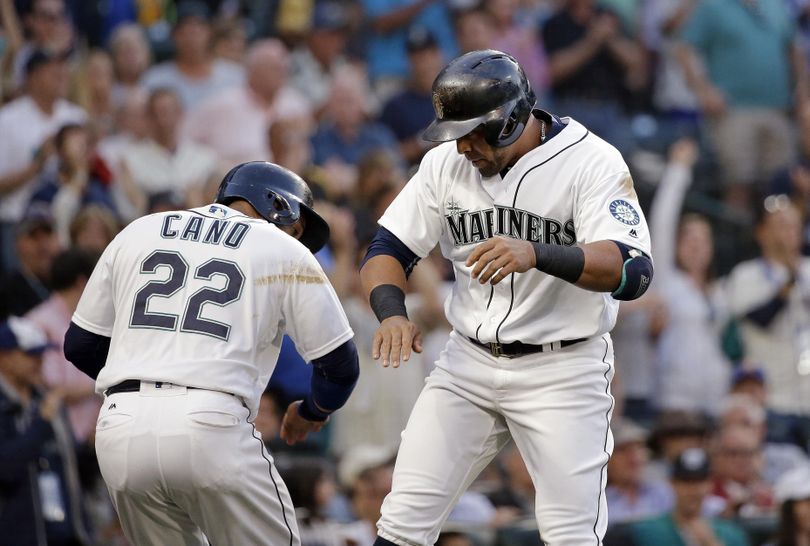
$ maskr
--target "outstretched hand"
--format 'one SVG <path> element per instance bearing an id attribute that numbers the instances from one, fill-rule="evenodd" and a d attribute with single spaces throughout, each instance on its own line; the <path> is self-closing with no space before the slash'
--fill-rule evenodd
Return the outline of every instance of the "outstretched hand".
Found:
<path id="1" fill-rule="evenodd" d="M 525 272 L 535 267 L 536 263 L 534 248 L 530 242 L 506 237 L 500 236 L 488 239 L 476 246 L 466 261 L 466 265 L 473 268 L 471 274 L 473 279 L 478 279 L 481 284 L 490 283 L 495 286 L 510 274 L 516 272 L 520 273 Z"/>
<path id="2" fill-rule="evenodd" d="M 383 367 L 388 367 L 390 363 L 396 369 L 401 361 L 408 361 L 412 351 L 422 353 L 422 335 L 418 326 L 403 316 L 391 316 L 382 321 L 376 332 L 373 340 L 372 353 L 374 360 L 382 359 Z"/>

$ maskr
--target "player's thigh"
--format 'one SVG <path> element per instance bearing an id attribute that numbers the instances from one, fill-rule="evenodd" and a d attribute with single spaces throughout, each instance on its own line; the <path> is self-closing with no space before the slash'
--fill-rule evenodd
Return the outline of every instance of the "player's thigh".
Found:
<path id="1" fill-rule="evenodd" d="M 561 361 L 525 378 L 522 389 L 516 388 L 503 407 L 509 429 L 533 479 L 536 490 L 536 514 L 542 538 L 550 546 L 580 546 L 584 544 L 598 544 L 607 524 L 604 494 L 607 461 L 613 448 L 609 425 L 613 404 L 609 384 L 613 374 L 612 345 L 606 336 L 554 353 Z"/>
<path id="2" fill-rule="evenodd" d="M 378 525 L 381 535 L 415 544 L 432 544 L 438 536 L 439 529 L 451 511 L 456 500 L 510 438 L 503 418 L 494 411 L 483 407 L 470 399 L 468 394 L 458 387 L 447 371 L 437 367 L 429 378 L 414 407 L 402 438 L 394 470 L 392 490 L 383 503 L 382 517 Z"/>
<path id="3" fill-rule="evenodd" d="M 209 544 L 199 527 L 194 523 L 186 512 L 167 499 L 151 494 L 135 493 L 124 490 L 109 489 L 112 500 L 118 514 L 124 534 L 131 543 L 140 546 L 163 546 L 167 545 L 188 546 L 205 546 Z"/>
<path id="4" fill-rule="evenodd" d="M 234 397 L 220 393 L 200 392 L 191 395 L 186 415 L 192 450 L 189 460 L 190 466 L 191 488 L 180 485 L 172 491 L 173 497 L 202 529 L 213 544 L 226 546 L 253 545 L 298 545 L 299 541 L 292 503 L 287 489 L 276 469 L 271 455 L 265 448 L 252 424 L 247 421 L 248 410 Z"/>

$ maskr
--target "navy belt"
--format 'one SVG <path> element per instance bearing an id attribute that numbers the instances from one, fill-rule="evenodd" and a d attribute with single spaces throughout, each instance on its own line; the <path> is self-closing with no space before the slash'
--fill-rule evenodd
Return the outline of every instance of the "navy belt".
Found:
<path id="1" fill-rule="evenodd" d="M 488 351 L 492 356 L 496 357 L 513 358 L 525 355 L 537 353 L 550 352 L 574 345 L 587 340 L 589 338 L 581 338 L 536 345 L 527 344 L 517 341 L 510 343 L 501 343 L 493 342 L 483 343 L 471 337 L 467 337 L 472 343 Z"/>
<path id="2" fill-rule="evenodd" d="M 118 393 L 132 392 L 136 392 L 140 391 L 141 381 L 137 380 L 129 379 L 131 380 L 125 380 L 107 389 L 104 393 L 107 396 Z M 189 389 L 193 389 L 196 387 L 185 387 Z M 155 383 L 159 385 L 160 381 Z"/>

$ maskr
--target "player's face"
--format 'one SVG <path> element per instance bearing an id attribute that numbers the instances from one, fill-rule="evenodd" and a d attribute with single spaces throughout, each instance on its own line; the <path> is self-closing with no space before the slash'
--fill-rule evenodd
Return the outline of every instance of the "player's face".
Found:
<path id="1" fill-rule="evenodd" d="M 505 167 L 509 166 L 512 156 L 508 147 L 502 148 L 495 148 L 489 145 L 485 140 L 483 130 L 479 128 L 456 140 L 457 149 L 458 153 L 464 155 L 467 160 L 471 162 L 476 169 L 478 169 L 483 177 L 490 177 L 502 171 Z"/>
<path id="2" fill-rule="evenodd" d="M 295 224 L 288 226 L 278 226 L 281 230 L 290 235 L 299 241 L 305 230 L 305 218 L 302 216 Z"/>

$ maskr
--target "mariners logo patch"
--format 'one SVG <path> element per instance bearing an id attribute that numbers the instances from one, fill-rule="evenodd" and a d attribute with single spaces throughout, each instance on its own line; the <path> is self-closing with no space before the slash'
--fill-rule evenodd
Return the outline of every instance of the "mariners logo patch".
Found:
<path id="1" fill-rule="evenodd" d="M 614 218 L 626 225 L 638 225 L 640 222 L 640 216 L 633 206 L 625 200 L 618 199 L 611 202 L 609 206 L 610 212 Z"/>

